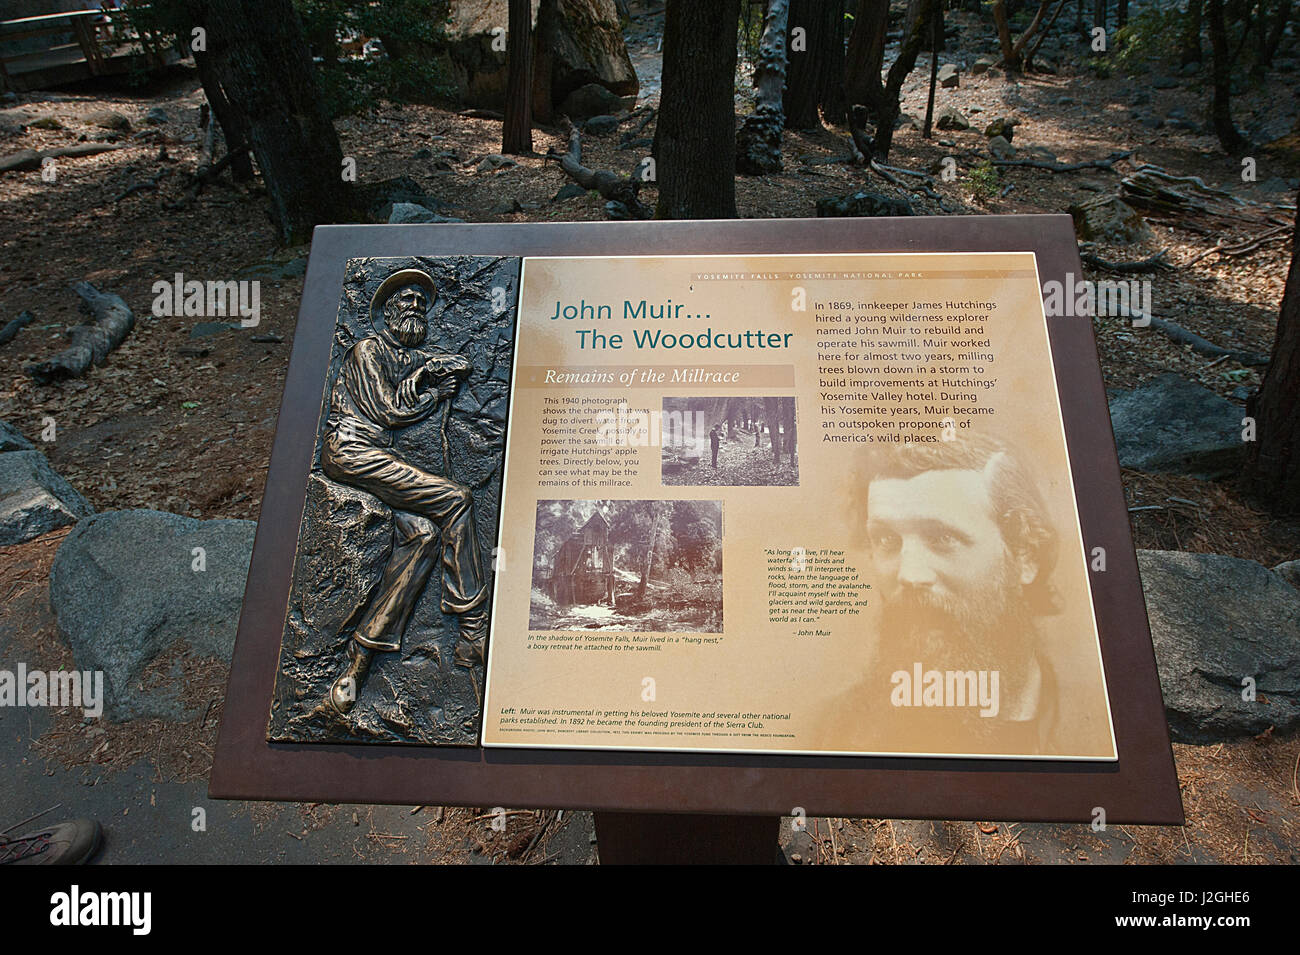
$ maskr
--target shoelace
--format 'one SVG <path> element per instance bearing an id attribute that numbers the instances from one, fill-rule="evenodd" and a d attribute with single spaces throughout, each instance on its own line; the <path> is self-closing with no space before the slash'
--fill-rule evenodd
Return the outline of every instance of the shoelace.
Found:
<path id="1" fill-rule="evenodd" d="M 50 832 L 42 832 L 33 837 L 10 840 L 0 842 L 0 864 L 12 863 L 31 856 L 37 855 L 47 850 L 50 845 Z"/>

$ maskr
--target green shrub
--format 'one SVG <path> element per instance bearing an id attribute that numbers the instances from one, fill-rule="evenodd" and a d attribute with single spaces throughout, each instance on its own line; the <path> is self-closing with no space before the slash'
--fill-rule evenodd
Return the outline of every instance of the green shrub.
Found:
<path id="1" fill-rule="evenodd" d="M 979 202 L 986 202 L 997 196 L 999 189 L 999 179 L 997 170 L 990 159 L 985 159 L 973 167 L 968 174 L 966 186 L 973 199 Z"/>

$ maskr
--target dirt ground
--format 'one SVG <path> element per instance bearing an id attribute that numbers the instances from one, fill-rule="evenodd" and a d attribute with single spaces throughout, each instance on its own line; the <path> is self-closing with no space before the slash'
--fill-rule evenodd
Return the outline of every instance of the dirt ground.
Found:
<path id="1" fill-rule="evenodd" d="M 41 450 L 98 511 L 148 506 L 202 518 L 257 518 L 302 289 L 305 248 L 278 249 L 261 188 L 218 183 L 187 202 L 186 176 L 198 161 L 201 88 L 193 71 L 181 68 L 141 90 L 102 85 L 22 97 L 0 111 L 0 153 L 67 145 L 106 133 L 85 119 L 100 108 L 124 113 L 133 125 L 114 152 L 60 160 L 54 183 L 33 172 L 0 175 L 0 324 L 29 308 L 37 319 L 0 352 L 0 417 L 35 439 L 53 418 L 56 438 Z M 1152 242 L 1093 250 L 1104 258 L 1134 260 L 1163 250 L 1176 269 L 1154 273 L 1154 310 L 1219 345 L 1268 354 L 1291 252 L 1288 232 L 1245 255 L 1207 254 L 1217 241 L 1249 238 L 1294 218 L 1295 189 L 1264 191 L 1266 181 L 1300 176 L 1295 104 L 1300 75 L 1285 72 L 1233 99 L 1238 124 L 1259 141 L 1256 183 L 1241 182 L 1239 161 L 1224 155 L 1211 135 L 1152 120 L 1179 110 L 1204 123 L 1209 92 L 1205 75 L 1179 76 L 1173 86 L 1089 67 L 1074 37 L 1043 48 L 1057 72 L 1018 77 L 962 72 L 959 88 L 939 90 L 936 107 L 954 105 L 972 120 L 970 132 L 939 132 L 929 141 L 907 125 L 896 134 L 890 165 L 926 171 L 953 155 L 961 174 L 934 187 L 960 213 L 1051 213 L 1116 186 L 1119 176 L 1147 163 L 1224 188 L 1242 200 L 1231 215 L 1154 219 Z M 1038 826 L 813 819 L 793 853 L 803 862 L 1215 861 L 1296 863 L 1300 839 L 1300 737 L 1270 737 L 1208 747 L 1174 746 L 1189 821 L 1185 830 L 1130 827 L 1107 840 L 1074 827 L 1075 859 L 1055 859 Z M 336 123 L 345 155 L 355 157 L 362 182 L 408 175 L 460 217 L 475 222 L 605 219 L 599 196 L 553 201 L 566 179 L 544 152 L 565 146 L 560 130 L 535 130 L 535 155 L 496 171 L 477 172 L 477 160 L 500 149 L 500 122 L 462 117 L 449 108 L 381 103 Z M 102 768 L 106 778 L 146 759 L 160 782 L 198 781 L 208 773 L 226 673 L 219 661 L 182 659 L 188 693 L 201 716 L 186 724 L 86 725 L 72 714 L 56 714 L 31 751 L 50 765 Z M 1136 546 L 1214 552 L 1272 564 L 1300 556 L 1300 527 L 1272 520 L 1240 496 L 1232 483 L 1124 472 L 1130 506 L 1158 504 L 1164 509 L 1132 514 Z M 786 133 L 784 173 L 736 182 L 741 217 L 812 217 L 816 199 L 866 189 L 909 198 L 919 211 L 937 212 L 936 204 L 849 163 L 818 162 L 848 153 L 846 130 L 829 127 Z M 1205 358 L 1149 329 L 1108 318 L 1094 320 L 1106 387 L 1123 390 L 1170 370 L 1238 401 L 1258 384 L 1261 368 Z M 33 668 L 69 665 L 71 654 L 58 640 L 44 591 L 58 533 L 0 553 L 0 630 Z M 63 328 L 80 321 L 69 285 L 82 278 L 125 297 L 140 321 L 107 363 L 78 381 L 38 387 L 22 368 L 60 349 Z M 193 318 L 151 316 L 152 283 L 178 274 L 199 279 L 261 278 L 261 333 L 279 335 L 283 344 L 259 344 L 235 329 L 195 338 Z M 566 825 L 547 813 L 497 835 L 471 810 L 447 809 L 415 856 L 424 860 L 582 861 L 581 853 L 552 857 L 546 845 Z M 1054 172 L 1003 167 L 993 199 L 974 199 L 969 170 L 988 153 L 982 126 L 999 115 L 1017 120 L 1014 145 L 1045 147 L 1066 163 L 1133 151 L 1111 171 Z M 961 38 L 940 59 L 961 65 L 994 48 L 990 24 L 956 12 Z M 658 103 L 654 47 L 660 19 L 634 21 L 628 35 L 652 105 Z M 644 151 L 619 149 L 617 136 L 584 137 L 584 160 L 591 166 L 631 172 Z M 904 112 L 924 116 L 928 59 L 924 54 L 904 90 Z M 307 826 L 351 807 L 299 807 Z M 170 121 L 154 127 L 143 122 L 150 107 L 163 107 Z M 411 836 L 384 842 L 381 834 L 371 842 L 412 852 Z"/>

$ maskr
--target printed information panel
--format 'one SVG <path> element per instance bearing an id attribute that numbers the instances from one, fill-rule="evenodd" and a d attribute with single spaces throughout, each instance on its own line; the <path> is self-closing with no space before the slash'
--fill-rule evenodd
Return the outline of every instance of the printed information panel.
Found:
<path id="1" fill-rule="evenodd" d="M 524 258 L 520 287 L 483 719 L 483 746 L 1115 760 L 1116 748 L 1082 539 L 1034 253 L 971 253 Z"/>

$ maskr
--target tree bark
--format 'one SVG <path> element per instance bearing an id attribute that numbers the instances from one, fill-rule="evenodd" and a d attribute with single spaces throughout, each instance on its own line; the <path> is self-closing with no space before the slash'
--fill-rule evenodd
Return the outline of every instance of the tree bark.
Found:
<path id="1" fill-rule="evenodd" d="M 1188 0 L 1188 7 L 1184 17 L 1179 50 L 1180 66 L 1186 66 L 1193 63 L 1200 64 L 1202 60 L 1201 40 L 1203 0 Z"/>
<path id="2" fill-rule="evenodd" d="M 1300 235 L 1300 218 L 1298 214 L 1293 237 L 1293 250 L 1271 358 L 1258 391 L 1248 402 L 1247 414 L 1255 419 L 1257 440 L 1247 445 L 1247 461 L 1243 477 L 1243 485 L 1271 511 L 1285 515 L 1300 513 L 1300 411 L 1300 323 Z"/>
<path id="3" fill-rule="evenodd" d="M 735 218 L 735 130 L 734 85 L 737 28 L 740 0 L 717 0 L 706 5 L 695 0 L 668 0 L 665 14 L 661 103 L 656 140 L 657 176 L 660 188 L 656 216 L 661 219 Z"/>
<path id="4" fill-rule="evenodd" d="M 784 434 L 783 447 L 789 462 L 793 466 L 795 462 L 795 458 L 797 451 L 797 442 L 795 412 L 795 401 L 791 398 L 780 398 Z"/>
<path id="5" fill-rule="evenodd" d="M 937 58 L 941 48 L 942 32 L 942 10 L 940 6 L 939 15 L 934 17 L 932 23 L 932 39 L 931 64 L 926 112 L 923 127 L 923 138 L 931 139 L 933 130 L 933 117 L 935 97 L 937 82 Z"/>
<path id="6" fill-rule="evenodd" d="M 532 128 L 532 52 L 531 7 L 530 0 L 509 0 L 508 28 L 507 35 L 508 76 L 503 128 L 503 154 L 527 155 L 533 153 Z"/>
<path id="7" fill-rule="evenodd" d="M 837 125 L 845 122 L 847 114 L 845 95 L 844 0 L 790 0 L 789 18 L 791 38 L 788 54 L 789 67 L 784 102 L 787 127 L 800 129 L 817 128 L 823 116 L 828 123 Z M 806 49 L 794 50 L 793 34 L 796 27 L 802 27 L 806 34 Z"/>
<path id="8" fill-rule="evenodd" d="M 192 51 L 209 106 L 209 116 L 205 142 L 206 164 L 202 157 L 198 166 L 212 165 L 216 158 L 212 150 L 207 147 L 216 124 L 220 126 L 228 153 L 232 154 L 231 167 L 232 178 L 238 182 L 249 182 L 255 177 L 248 147 L 249 138 L 246 128 L 241 124 L 239 115 L 230 104 L 206 52 Z"/>
<path id="9" fill-rule="evenodd" d="M 637 592 L 638 598 L 643 598 L 648 587 L 650 575 L 652 571 L 657 539 L 660 525 L 664 519 L 666 508 L 665 502 L 653 502 L 651 515 L 651 525 L 646 557 Z"/>
<path id="10" fill-rule="evenodd" d="M 300 20 L 290 0 L 185 0 L 192 23 L 206 30 L 206 57 L 210 69 L 203 83 L 215 113 L 220 99 L 230 106 L 234 128 L 245 133 L 271 200 L 271 216 L 284 243 L 297 244 L 309 240 L 315 224 L 350 221 L 355 217 L 353 192 L 342 176 L 342 150 L 320 93 Z"/>
<path id="11" fill-rule="evenodd" d="M 845 61 L 846 93 L 849 104 L 868 104 L 871 89 L 880 83 L 888 21 L 889 0 L 859 0 Z"/>
<path id="12" fill-rule="evenodd" d="M 783 436 L 781 432 L 781 424 L 782 418 L 779 398 L 773 397 L 764 397 L 763 400 L 771 448 L 774 462 L 779 463 L 781 459 Z"/>
<path id="13" fill-rule="evenodd" d="M 770 0 L 759 48 L 758 64 L 755 70 L 756 104 L 754 112 L 743 121 L 736 135 L 736 170 L 748 175 L 760 175 L 782 171 L 781 141 L 784 128 L 783 95 L 787 66 L 786 44 L 788 0 Z"/>
<path id="14" fill-rule="evenodd" d="M 1206 0 L 1212 56 L 1213 92 L 1211 115 L 1213 128 L 1223 148 L 1231 154 L 1243 146 L 1245 141 L 1236 128 L 1231 115 L 1231 67 L 1224 14 L 1223 0 Z"/>
<path id="15" fill-rule="evenodd" d="M 876 74 L 874 84 L 869 82 L 867 104 L 876 119 L 876 131 L 871 143 L 872 158 L 883 160 L 888 156 L 896 123 L 900 113 L 900 94 L 903 83 L 914 67 L 925 38 L 931 17 L 936 13 L 940 0 L 912 0 L 909 6 L 899 53 L 889 70 L 884 85 Z"/>

